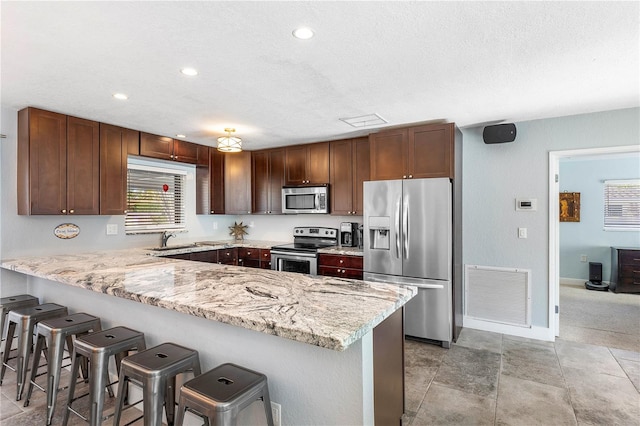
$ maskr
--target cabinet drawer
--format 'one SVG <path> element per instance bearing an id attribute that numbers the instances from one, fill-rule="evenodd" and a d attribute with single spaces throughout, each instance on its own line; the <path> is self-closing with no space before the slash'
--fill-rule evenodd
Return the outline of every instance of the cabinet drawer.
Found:
<path id="1" fill-rule="evenodd" d="M 253 259 L 257 260 L 261 258 L 260 255 L 260 249 L 255 248 L 251 248 L 241 247 L 242 248 L 238 248 L 238 257 L 244 259 Z"/>
<path id="2" fill-rule="evenodd" d="M 218 263 L 223 264 L 227 264 L 236 265 L 238 256 L 238 248 L 233 248 L 231 249 L 222 249 L 218 250 Z"/>
<path id="3" fill-rule="evenodd" d="M 319 275 L 345 278 L 362 280 L 363 276 L 362 270 L 345 268 L 339 268 L 327 266 L 319 266 L 318 269 Z"/>
<path id="4" fill-rule="evenodd" d="M 327 254 L 319 254 L 319 266 L 329 266 L 359 269 L 363 269 L 363 257 L 357 256 L 330 255 L 329 255 Z"/>
<path id="5" fill-rule="evenodd" d="M 629 278 L 633 278 L 638 281 L 640 281 L 640 265 L 627 264 L 625 265 L 621 265 L 619 271 L 619 279 Z"/>
<path id="6" fill-rule="evenodd" d="M 640 269 L 640 251 L 625 250 L 619 252 L 619 263 L 622 265 L 636 265 Z"/>
<path id="7" fill-rule="evenodd" d="M 268 261 L 261 261 L 260 264 L 260 268 L 265 269 L 271 269 L 271 262 L 270 260 Z"/>

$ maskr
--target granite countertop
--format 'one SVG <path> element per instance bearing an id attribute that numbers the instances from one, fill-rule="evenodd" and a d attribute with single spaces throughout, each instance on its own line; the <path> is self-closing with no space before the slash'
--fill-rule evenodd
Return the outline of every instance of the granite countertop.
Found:
<path id="1" fill-rule="evenodd" d="M 363 249 L 356 247 L 349 247 L 333 246 L 330 247 L 318 249 L 318 253 L 330 254 L 337 255 L 359 256 L 362 257 L 363 255 Z"/>
<path id="2" fill-rule="evenodd" d="M 158 257 L 145 249 L 126 249 L 77 254 L 30 257 L 3 260 L 1 266 L 14 271 L 123 298 L 286 338 L 342 352 L 410 300 L 417 292 L 415 287 L 384 284 L 329 277 L 313 277 L 301 274 L 200 262 L 195 262 Z M 248 241 L 241 244 L 256 248 L 255 242 Z"/>
<path id="3" fill-rule="evenodd" d="M 151 256 L 165 256 L 179 254 L 205 251 L 229 248 L 237 248 L 246 247 L 262 249 L 269 249 L 274 246 L 286 244 L 289 242 L 282 242 L 258 240 L 245 240 L 241 241 L 229 240 L 212 240 L 204 241 L 200 240 L 194 241 L 189 240 L 187 241 L 181 241 L 167 244 L 166 249 L 160 250 L 154 250 L 150 247 L 147 254 Z"/>

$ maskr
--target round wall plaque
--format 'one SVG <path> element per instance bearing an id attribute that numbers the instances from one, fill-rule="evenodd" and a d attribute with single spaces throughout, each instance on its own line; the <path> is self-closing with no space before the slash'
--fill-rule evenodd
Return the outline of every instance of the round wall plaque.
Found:
<path id="1" fill-rule="evenodd" d="M 69 223 L 64 223 L 66 224 L 61 224 L 57 226 L 54 230 L 55 236 L 61 239 L 71 239 L 76 237 L 80 233 L 80 229 L 77 225 Z"/>

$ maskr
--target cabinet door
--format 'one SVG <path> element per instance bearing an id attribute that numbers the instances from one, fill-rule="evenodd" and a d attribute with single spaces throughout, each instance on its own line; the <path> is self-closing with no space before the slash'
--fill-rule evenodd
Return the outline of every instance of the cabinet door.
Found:
<path id="1" fill-rule="evenodd" d="M 308 183 L 317 184 L 325 184 L 329 182 L 329 142 L 324 142 L 320 143 L 316 143 L 308 145 L 308 162 L 307 179 Z"/>
<path id="2" fill-rule="evenodd" d="M 196 179 L 196 214 L 209 214 L 211 210 L 210 202 L 211 198 L 210 194 L 211 190 L 210 179 L 210 168 L 209 164 L 210 160 L 209 146 L 197 145 Z"/>
<path id="3" fill-rule="evenodd" d="M 193 261 L 197 261 L 211 263 L 218 263 L 218 250 L 207 250 L 209 251 L 194 252 L 190 253 L 189 260 Z"/>
<path id="4" fill-rule="evenodd" d="M 285 184 L 285 150 L 281 148 L 269 150 L 269 209 L 268 207 L 269 214 L 282 214 L 282 188 Z"/>
<path id="5" fill-rule="evenodd" d="M 330 143 L 330 184 L 331 214 L 340 215 L 351 215 L 353 210 L 353 193 L 354 175 L 357 171 L 353 168 L 352 147 L 352 140 L 339 140 Z"/>
<path id="6" fill-rule="evenodd" d="M 192 164 L 197 164 L 198 160 L 198 144 L 193 143 L 181 140 L 174 140 L 173 145 L 173 159 L 180 162 Z"/>
<path id="7" fill-rule="evenodd" d="M 411 178 L 425 178 L 446 177 L 453 178 L 453 124 L 445 124 L 443 125 L 431 125 L 418 127 L 409 129 L 408 138 L 407 173 Z"/>
<path id="8" fill-rule="evenodd" d="M 225 156 L 225 169 L 224 173 L 225 191 L 225 213 L 230 214 L 251 214 L 251 154 L 248 150 L 237 153 L 230 153 Z"/>
<path id="9" fill-rule="evenodd" d="M 269 174 L 269 154 L 268 150 L 252 151 L 252 209 L 255 214 L 267 214 L 269 210 L 270 189 Z"/>
<path id="10" fill-rule="evenodd" d="M 368 137 L 353 139 L 353 169 L 355 172 L 354 180 L 352 214 L 357 215 L 363 215 L 363 183 L 370 180 L 370 146 Z"/>
<path id="11" fill-rule="evenodd" d="M 403 179 L 407 177 L 405 160 L 407 147 L 407 130 L 397 130 L 372 134 L 369 136 L 370 146 L 370 164 L 371 180 Z"/>
<path id="12" fill-rule="evenodd" d="M 222 249 L 218 250 L 218 263 L 222 264 L 231 265 L 237 265 L 238 255 L 238 248 L 232 248 L 230 249 Z"/>
<path id="13" fill-rule="evenodd" d="M 27 214 L 57 215 L 66 213 L 67 192 L 67 178 L 66 174 L 67 166 L 67 116 L 33 108 L 27 108 L 18 112 L 18 214 Z"/>
<path id="14" fill-rule="evenodd" d="M 99 122 L 72 117 L 68 117 L 67 125 L 67 214 L 84 215 L 99 215 L 99 197 L 100 183 L 99 158 L 100 154 L 99 139 Z"/>
<path id="15" fill-rule="evenodd" d="M 307 177 L 306 168 L 307 170 L 307 156 L 308 150 L 306 146 L 301 145 L 286 147 L 285 150 L 285 181 L 286 185 L 300 185 L 306 183 Z"/>
<path id="16" fill-rule="evenodd" d="M 210 214 L 225 214 L 225 154 L 213 148 L 209 149 L 210 157 L 210 184 Z"/>
<path id="17" fill-rule="evenodd" d="M 128 154 L 134 155 L 138 153 L 139 137 L 139 132 L 137 131 L 116 126 L 100 123 L 100 215 L 121 215 L 126 213 L 127 197 L 127 158 Z"/>
<path id="18" fill-rule="evenodd" d="M 173 160 L 173 147 L 174 141 L 172 138 L 161 136 L 145 133 L 140 133 L 140 155 L 155 158 L 169 160 Z"/>

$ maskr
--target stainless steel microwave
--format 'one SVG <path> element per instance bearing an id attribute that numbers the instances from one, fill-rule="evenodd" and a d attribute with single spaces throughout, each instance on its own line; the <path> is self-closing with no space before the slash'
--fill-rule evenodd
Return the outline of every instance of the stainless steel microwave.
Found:
<path id="1" fill-rule="evenodd" d="M 283 213 L 288 214 L 310 213 L 319 214 L 324 214 L 329 213 L 329 187 L 327 183 L 323 185 L 309 186 L 286 186 L 282 188 L 282 205 Z"/>

